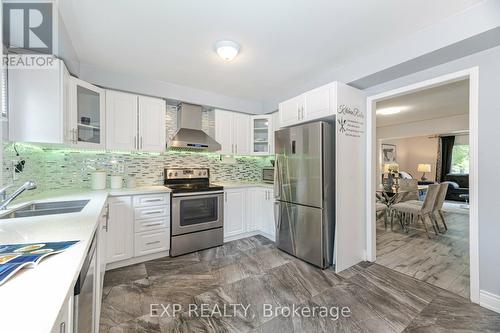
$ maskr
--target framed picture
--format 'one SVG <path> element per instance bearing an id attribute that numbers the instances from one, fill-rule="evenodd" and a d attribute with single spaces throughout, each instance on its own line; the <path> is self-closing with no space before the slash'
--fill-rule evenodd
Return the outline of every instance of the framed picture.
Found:
<path id="1" fill-rule="evenodd" d="M 396 150 L 396 145 L 388 144 L 383 144 L 381 145 L 382 159 L 382 163 L 383 165 L 387 164 L 396 163 L 396 157 L 397 159 Z"/>

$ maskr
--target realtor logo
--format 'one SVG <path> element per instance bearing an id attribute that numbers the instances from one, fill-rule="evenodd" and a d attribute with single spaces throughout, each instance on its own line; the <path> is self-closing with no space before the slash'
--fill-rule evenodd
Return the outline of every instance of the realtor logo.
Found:
<path id="1" fill-rule="evenodd" d="M 6 46 L 11 50 L 15 49 L 15 53 L 32 53 L 53 54 L 53 4 L 48 2 L 18 2 L 4 2 L 3 7 L 3 40 Z"/>

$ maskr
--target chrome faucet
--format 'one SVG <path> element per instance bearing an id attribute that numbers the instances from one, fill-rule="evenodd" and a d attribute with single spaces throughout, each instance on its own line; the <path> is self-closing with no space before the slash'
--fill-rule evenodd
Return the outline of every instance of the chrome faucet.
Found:
<path id="1" fill-rule="evenodd" d="M 6 210 L 8 205 L 16 198 L 22 193 L 26 190 L 32 190 L 37 188 L 37 186 L 36 182 L 32 180 L 28 180 L 28 181 L 24 183 L 24 184 L 11 194 L 7 196 L 5 191 L 13 185 L 9 185 L 1 189 L 0 190 L 0 195 L 2 199 L 0 203 L 0 210 Z"/>

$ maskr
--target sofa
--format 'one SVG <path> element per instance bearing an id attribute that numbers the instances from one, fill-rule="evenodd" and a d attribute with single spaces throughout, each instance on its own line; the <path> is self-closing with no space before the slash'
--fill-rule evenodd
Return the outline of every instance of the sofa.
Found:
<path id="1" fill-rule="evenodd" d="M 446 200 L 459 201 L 465 202 L 467 200 L 464 198 L 460 198 L 460 195 L 465 194 L 469 194 L 469 175 L 446 175 L 444 181 L 450 182 L 448 190 L 446 197 Z"/>

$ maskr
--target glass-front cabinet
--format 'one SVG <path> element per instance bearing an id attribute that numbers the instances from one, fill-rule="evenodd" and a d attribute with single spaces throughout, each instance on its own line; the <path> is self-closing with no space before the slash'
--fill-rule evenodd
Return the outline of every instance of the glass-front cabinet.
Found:
<path id="1" fill-rule="evenodd" d="M 268 115 L 263 116 L 252 116 L 251 120 L 252 124 L 251 131 L 251 139 L 252 155 L 269 155 L 272 153 L 271 150 L 273 130 L 272 129 L 272 116 Z"/>
<path id="2" fill-rule="evenodd" d="M 81 80 L 72 77 L 70 85 L 70 102 L 68 118 L 69 124 L 69 143 L 77 146 L 93 148 L 105 148 L 105 93 L 103 89 Z"/>

